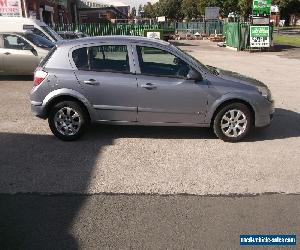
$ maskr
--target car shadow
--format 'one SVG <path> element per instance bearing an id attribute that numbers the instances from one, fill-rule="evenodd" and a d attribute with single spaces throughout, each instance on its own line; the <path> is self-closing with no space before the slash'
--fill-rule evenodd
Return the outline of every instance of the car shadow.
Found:
<path id="1" fill-rule="evenodd" d="M 111 139 L 102 137 L 95 135 L 87 140 L 67 143 L 57 140 L 54 136 L 29 134 L 0 133 L 0 194 L 7 194 L 6 196 L 0 195 L 0 249 L 78 249 L 78 242 L 76 238 L 69 230 L 74 219 L 85 201 L 85 196 L 80 196 L 73 202 L 67 204 L 56 199 L 56 202 L 51 202 L 55 199 L 43 199 L 43 203 L 36 199 L 31 199 L 21 195 L 12 195 L 18 193 L 31 193 L 38 192 L 44 194 L 79 193 L 84 193 L 88 188 L 96 159 L 101 158 L 101 151 L 104 147 L 113 143 Z"/>
<path id="2" fill-rule="evenodd" d="M 263 141 L 280 139 L 295 138 L 300 137 L 300 113 L 289 110 L 278 108 L 275 111 L 274 118 L 270 126 L 266 128 L 261 128 L 255 129 L 246 141 L 252 142 L 255 141 Z"/>
<path id="3" fill-rule="evenodd" d="M 83 140 L 89 140 L 97 136 L 108 139 L 111 138 L 112 140 L 120 138 L 140 138 L 163 139 L 206 139 L 204 140 L 217 139 L 211 128 L 183 127 L 162 127 L 140 126 L 120 126 L 98 125 L 93 125 Z M 300 114 L 296 112 L 279 108 L 275 110 L 274 118 L 270 126 L 263 128 L 256 128 L 249 136 L 249 137 L 243 140 L 244 142 L 263 141 L 268 140 L 283 139 L 295 137 L 300 137 Z"/>
<path id="4" fill-rule="evenodd" d="M 216 138 L 212 131 L 208 128 L 186 127 L 169 127 L 147 126 L 129 126 L 123 125 L 115 126 L 96 124 L 91 127 L 86 135 L 83 139 L 88 141 L 96 135 L 102 138 L 111 138 L 112 140 L 122 138 L 140 138 L 163 139 L 211 139 Z"/>
<path id="5" fill-rule="evenodd" d="M 33 81 L 33 75 L 19 75 L 15 76 L 17 75 L 7 76 L 5 75 L 1 76 L 0 74 L 0 81 Z"/>

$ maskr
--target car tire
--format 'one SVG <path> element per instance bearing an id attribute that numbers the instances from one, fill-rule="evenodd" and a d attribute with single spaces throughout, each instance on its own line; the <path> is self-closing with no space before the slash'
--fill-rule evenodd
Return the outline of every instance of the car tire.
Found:
<path id="1" fill-rule="evenodd" d="M 250 110 L 245 104 L 239 103 L 232 103 L 220 109 L 215 118 L 213 124 L 213 129 L 218 138 L 224 141 L 229 142 L 237 142 L 241 140 L 247 136 L 250 132 L 252 128 L 252 115 Z"/>
<path id="2" fill-rule="evenodd" d="M 84 110 L 80 106 L 80 105 L 75 102 L 71 101 L 65 101 L 56 104 L 51 108 L 48 119 L 49 126 L 53 134 L 58 138 L 64 141 L 73 141 L 79 139 L 83 134 L 86 129 L 88 122 L 88 117 Z"/>

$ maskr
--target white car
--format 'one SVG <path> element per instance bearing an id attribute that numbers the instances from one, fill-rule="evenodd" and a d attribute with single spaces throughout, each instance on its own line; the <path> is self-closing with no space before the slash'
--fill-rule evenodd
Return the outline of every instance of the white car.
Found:
<path id="1" fill-rule="evenodd" d="M 46 56 L 51 48 L 54 47 L 54 43 L 45 38 L 35 34 L 31 32 L 21 33 L 12 33 L 4 32 L 0 34 L 0 75 L 32 75 L 35 69 L 38 65 L 41 60 Z"/>
<path id="2" fill-rule="evenodd" d="M 30 31 L 37 35 L 39 35 L 50 40 L 50 41 L 55 42 L 62 39 L 58 33 L 56 32 L 46 24 L 43 22 L 36 19 L 19 17 L 0 17 L 0 32 L 12 32 L 16 33 L 17 32 L 21 32 Z"/>

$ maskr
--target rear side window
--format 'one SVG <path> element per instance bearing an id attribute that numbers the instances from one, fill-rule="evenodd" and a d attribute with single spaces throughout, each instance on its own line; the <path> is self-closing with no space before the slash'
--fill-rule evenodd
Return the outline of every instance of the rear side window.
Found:
<path id="1" fill-rule="evenodd" d="M 14 35 L 3 35 L 3 40 L 4 48 L 9 49 L 20 50 L 24 50 L 22 49 L 26 48 L 24 47 L 29 45 L 25 40 L 18 36 Z"/>
<path id="2" fill-rule="evenodd" d="M 53 55 L 57 48 L 55 45 L 48 53 L 46 57 L 40 62 L 39 67 L 44 67 L 47 62 L 51 57 Z"/>
<path id="3" fill-rule="evenodd" d="M 82 70 L 111 72 L 130 73 L 129 59 L 126 45 L 103 45 L 101 46 L 95 46 L 87 48 L 81 48 L 73 52 L 73 59 L 75 64 L 78 69 Z"/>

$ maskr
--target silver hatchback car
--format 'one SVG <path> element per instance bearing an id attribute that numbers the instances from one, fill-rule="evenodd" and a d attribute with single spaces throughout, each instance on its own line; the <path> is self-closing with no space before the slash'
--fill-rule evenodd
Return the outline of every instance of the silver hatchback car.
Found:
<path id="1" fill-rule="evenodd" d="M 35 115 L 44 119 L 48 118 L 50 128 L 54 135 L 63 140 L 68 141 L 78 139 L 84 132 L 91 122 L 128 125 L 185 126 L 204 127 L 212 127 L 216 135 L 224 141 L 233 142 L 238 141 L 248 135 L 252 127 L 263 127 L 270 124 L 274 111 L 274 103 L 269 89 L 261 82 L 235 73 L 221 70 L 203 64 L 173 45 L 163 41 L 139 37 L 115 36 L 84 38 L 66 42 L 58 42 L 35 71 L 34 86 L 31 92 L 31 104 L 32 110 Z"/>

